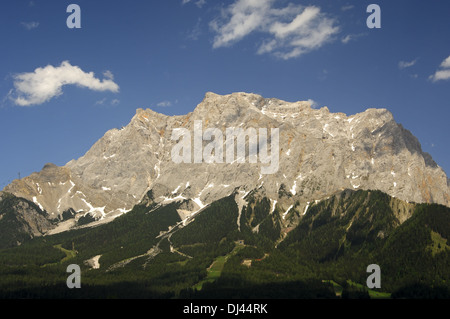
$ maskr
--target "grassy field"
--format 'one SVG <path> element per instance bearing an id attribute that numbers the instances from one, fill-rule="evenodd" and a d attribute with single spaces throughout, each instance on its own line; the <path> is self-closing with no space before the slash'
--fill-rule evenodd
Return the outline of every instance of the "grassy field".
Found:
<path id="1" fill-rule="evenodd" d="M 367 288 L 368 287 L 361 285 L 363 284 L 356 283 L 350 280 L 347 280 L 348 285 L 354 287 L 355 287 L 360 290 L 364 291 L 364 290 L 368 292 L 371 299 L 389 299 L 391 296 L 391 294 L 386 292 L 381 292 Z M 337 297 L 342 297 L 343 287 L 334 281 L 332 280 L 323 280 L 323 282 L 329 283 L 333 285 L 334 290 Z"/>
<path id="2" fill-rule="evenodd" d="M 66 257 L 65 257 L 59 262 L 62 263 L 70 259 L 75 257 L 77 253 L 75 250 L 68 250 L 64 248 L 63 248 L 61 244 L 57 244 L 59 245 L 55 245 L 54 247 L 60 250 L 66 254 Z"/>
<path id="3" fill-rule="evenodd" d="M 231 251 L 228 255 L 222 256 L 217 257 L 210 266 L 207 270 L 207 277 L 195 285 L 193 288 L 197 290 L 201 290 L 204 283 L 211 282 L 213 282 L 220 277 L 222 271 L 225 264 L 229 257 L 235 254 L 236 253 L 246 245 L 237 244 L 239 245 L 236 245 L 232 252 Z"/>
<path id="4" fill-rule="evenodd" d="M 63 248 L 61 244 L 60 244 L 53 246 L 53 247 L 61 251 L 67 255 L 63 258 L 63 259 L 58 262 L 61 263 L 62 263 L 75 257 L 77 253 L 77 251 L 75 250 L 68 250 L 64 248 Z M 55 265 L 59 263 L 49 263 L 51 264 L 46 264 L 41 267 L 45 267 Z"/>
<path id="5" fill-rule="evenodd" d="M 210 282 L 214 282 L 217 278 L 219 278 L 223 269 L 225 263 L 227 259 L 227 256 L 220 256 L 215 259 L 211 265 L 207 270 L 207 277 L 203 280 L 196 284 L 193 288 L 197 290 L 201 290 L 204 283 Z"/>
<path id="6" fill-rule="evenodd" d="M 367 288 L 368 287 L 364 286 L 361 284 L 350 281 L 352 280 L 347 280 L 347 283 L 351 286 L 356 287 L 359 289 L 368 291 L 370 298 L 375 299 L 389 299 L 391 296 L 391 294 L 386 292 L 381 292 Z"/>

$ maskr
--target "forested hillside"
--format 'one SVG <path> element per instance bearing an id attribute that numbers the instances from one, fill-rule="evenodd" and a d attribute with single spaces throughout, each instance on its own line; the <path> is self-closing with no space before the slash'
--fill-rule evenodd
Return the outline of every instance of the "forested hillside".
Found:
<path id="1" fill-rule="evenodd" d="M 105 225 L 83 228 L 54 235 L 35 238 L 17 247 L 0 249 L 0 298 L 263 298 L 291 298 L 448 297 L 450 278 L 450 247 L 447 242 L 450 235 L 450 209 L 441 205 L 404 204 L 379 191 L 345 191 L 322 201 L 312 204 L 303 216 L 299 211 L 300 220 L 294 229 L 284 229 L 279 210 L 272 211 L 269 199 L 253 191 L 245 199 L 247 203 L 239 214 L 234 194 L 213 203 L 188 220 L 182 221 L 177 210 L 183 202 L 159 206 L 148 200 L 137 206 L 130 212 Z M 367 275 L 366 268 L 371 264 L 378 264 L 381 269 L 381 289 L 369 291 L 365 288 Z M 81 268 L 81 289 L 68 289 L 66 285 L 67 274 L 66 269 L 69 264 L 78 264 Z M 404 222 L 406 214 L 411 214 Z"/>

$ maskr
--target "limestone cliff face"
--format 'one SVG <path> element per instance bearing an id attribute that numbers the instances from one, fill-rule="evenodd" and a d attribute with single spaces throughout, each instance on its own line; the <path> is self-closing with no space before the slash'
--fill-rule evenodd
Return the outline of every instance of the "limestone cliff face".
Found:
<path id="1" fill-rule="evenodd" d="M 391 113 L 384 109 L 369 109 L 359 114 L 348 116 L 342 113 L 330 113 L 326 107 L 314 109 L 305 101 L 291 103 L 276 99 L 267 99 L 255 94 L 237 93 L 223 96 L 207 92 L 203 101 L 189 114 L 182 116 L 166 116 L 150 110 L 138 109 L 130 124 L 123 128 L 110 130 L 82 157 L 61 167 L 48 164 L 42 170 L 7 186 L 4 190 L 34 202 L 54 217 L 71 207 L 80 214 L 90 213 L 103 220 L 122 214 L 141 201 L 146 193 L 151 190 L 155 201 L 165 203 L 175 200 L 190 199 L 193 213 L 213 201 L 230 194 L 237 188 L 244 194 L 253 189 L 263 189 L 267 196 L 277 202 L 286 209 L 297 201 L 305 208 L 309 202 L 325 198 L 344 189 L 377 189 L 405 201 L 435 203 L 450 206 L 450 193 L 446 174 L 432 159 L 430 155 L 423 152 L 417 138 L 395 121 Z M 259 160 L 251 164 L 247 153 L 245 160 L 220 163 L 194 163 L 195 149 L 192 145 L 192 163 L 176 163 L 172 160 L 171 151 L 178 141 L 170 139 L 174 130 L 185 129 L 190 132 L 194 141 L 194 126 L 200 123 L 203 134 L 209 127 L 222 131 L 224 144 L 227 128 L 257 129 L 279 129 L 278 170 L 272 174 L 261 174 L 261 168 L 268 165 Z M 203 151 L 212 142 L 204 139 L 202 146 Z"/>
<path id="2" fill-rule="evenodd" d="M 0 192 L 0 248 L 12 247 L 20 244 L 28 239 L 41 236 L 55 227 L 55 224 L 49 220 L 45 213 L 36 205 L 25 199 L 16 197 L 12 194 Z"/>

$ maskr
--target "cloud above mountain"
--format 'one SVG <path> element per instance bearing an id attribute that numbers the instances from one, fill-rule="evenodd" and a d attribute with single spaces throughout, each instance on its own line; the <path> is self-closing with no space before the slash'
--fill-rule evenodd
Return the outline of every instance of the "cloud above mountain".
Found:
<path id="1" fill-rule="evenodd" d="M 439 69 L 433 74 L 428 78 L 434 82 L 436 82 L 442 80 L 449 80 L 450 78 L 450 57 L 449 55 L 440 65 L 440 69 Z"/>
<path id="2" fill-rule="evenodd" d="M 110 71 L 104 72 L 105 79 L 101 80 L 95 77 L 93 72 L 84 72 L 80 67 L 71 65 L 68 61 L 63 61 L 60 66 L 55 67 L 51 65 L 41 68 L 34 69 L 34 72 L 18 74 L 14 76 L 14 82 L 15 92 L 11 93 L 16 97 L 11 97 L 16 105 L 23 106 L 27 106 L 38 105 L 47 102 L 53 98 L 62 94 L 62 87 L 65 85 L 75 85 L 79 87 L 83 87 L 95 91 L 108 91 L 116 93 L 119 91 L 119 86 L 113 81 L 113 77 Z"/>
<path id="3" fill-rule="evenodd" d="M 275 0 L 239 0 L 222 10 L 221 16 L 209 24 L 216 34 L 213 44 L 214 48 L 230 46 L 253 33 L 259 33 L 263 35 L 263 39 L 257 51 L 258 54 L 271 54 L 282 59 L 288 59 L 298 57 L 303 54 L 319 48 L 331 40 L 334 35 L 340 31 L 334 19 L 321 12 L 321 8 L 314 6 L 303 6 L 290 3 L 283 7 L 275 7 Z"/>
<path id="4" fill-rule="evenodd" d="M 399 69 L 403 69 L 408 68 L 413 66 L 417 63 L 417 59 L 410 61 L 400 61 L 398 64 Z"/>
<path id="5" fill-rule="evenodd" d="M 39 27 L 40 23 L 35 21 L 30 21 L 32 22 L 21 22 L 22 26 L 27 30 L 31 30 L 35 29 Z"/>

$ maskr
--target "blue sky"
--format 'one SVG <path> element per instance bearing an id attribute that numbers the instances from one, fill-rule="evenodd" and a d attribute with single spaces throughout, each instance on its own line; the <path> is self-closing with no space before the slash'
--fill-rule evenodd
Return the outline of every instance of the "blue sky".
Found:
<path id="1" fill-rule="evenodd" d="M 48 162 L 62 165 L 83 155 L 108 129 L 127 125 L 137 108 L 149 108 L 168 115 L 185 114 L 193 110 L 208 91 L 223 94 L 235 92 L 250 92 L 290 101 L 313 99 L 318 107 L 326 105 L 333 112 L 343 112 L 349 115 L 361 112 L 370 107 L 388 108 L 397 120 L 418 137 L 423 147 L 446 172 L 450 172 L 450 151 L 448 147 L 450 104 L 450 2 L 439 0 L 421 1 L 407 0 L 385 1 L 338 0 L 320 1 L 272 0 L 155 0 L 151 1 L 85 0 L 3 0 L 0 12 L 0 134 L 2 138 L 0 162 L 0 189 L 19 176 L 23 177 L 41 169 Z M 367 6 L 373 2 L 381 7 L 381 29 L 369 29 L 366 24 Z M 81 29 L 67 28 L 67 5 L 77 3 L 81 9 Z"/>

